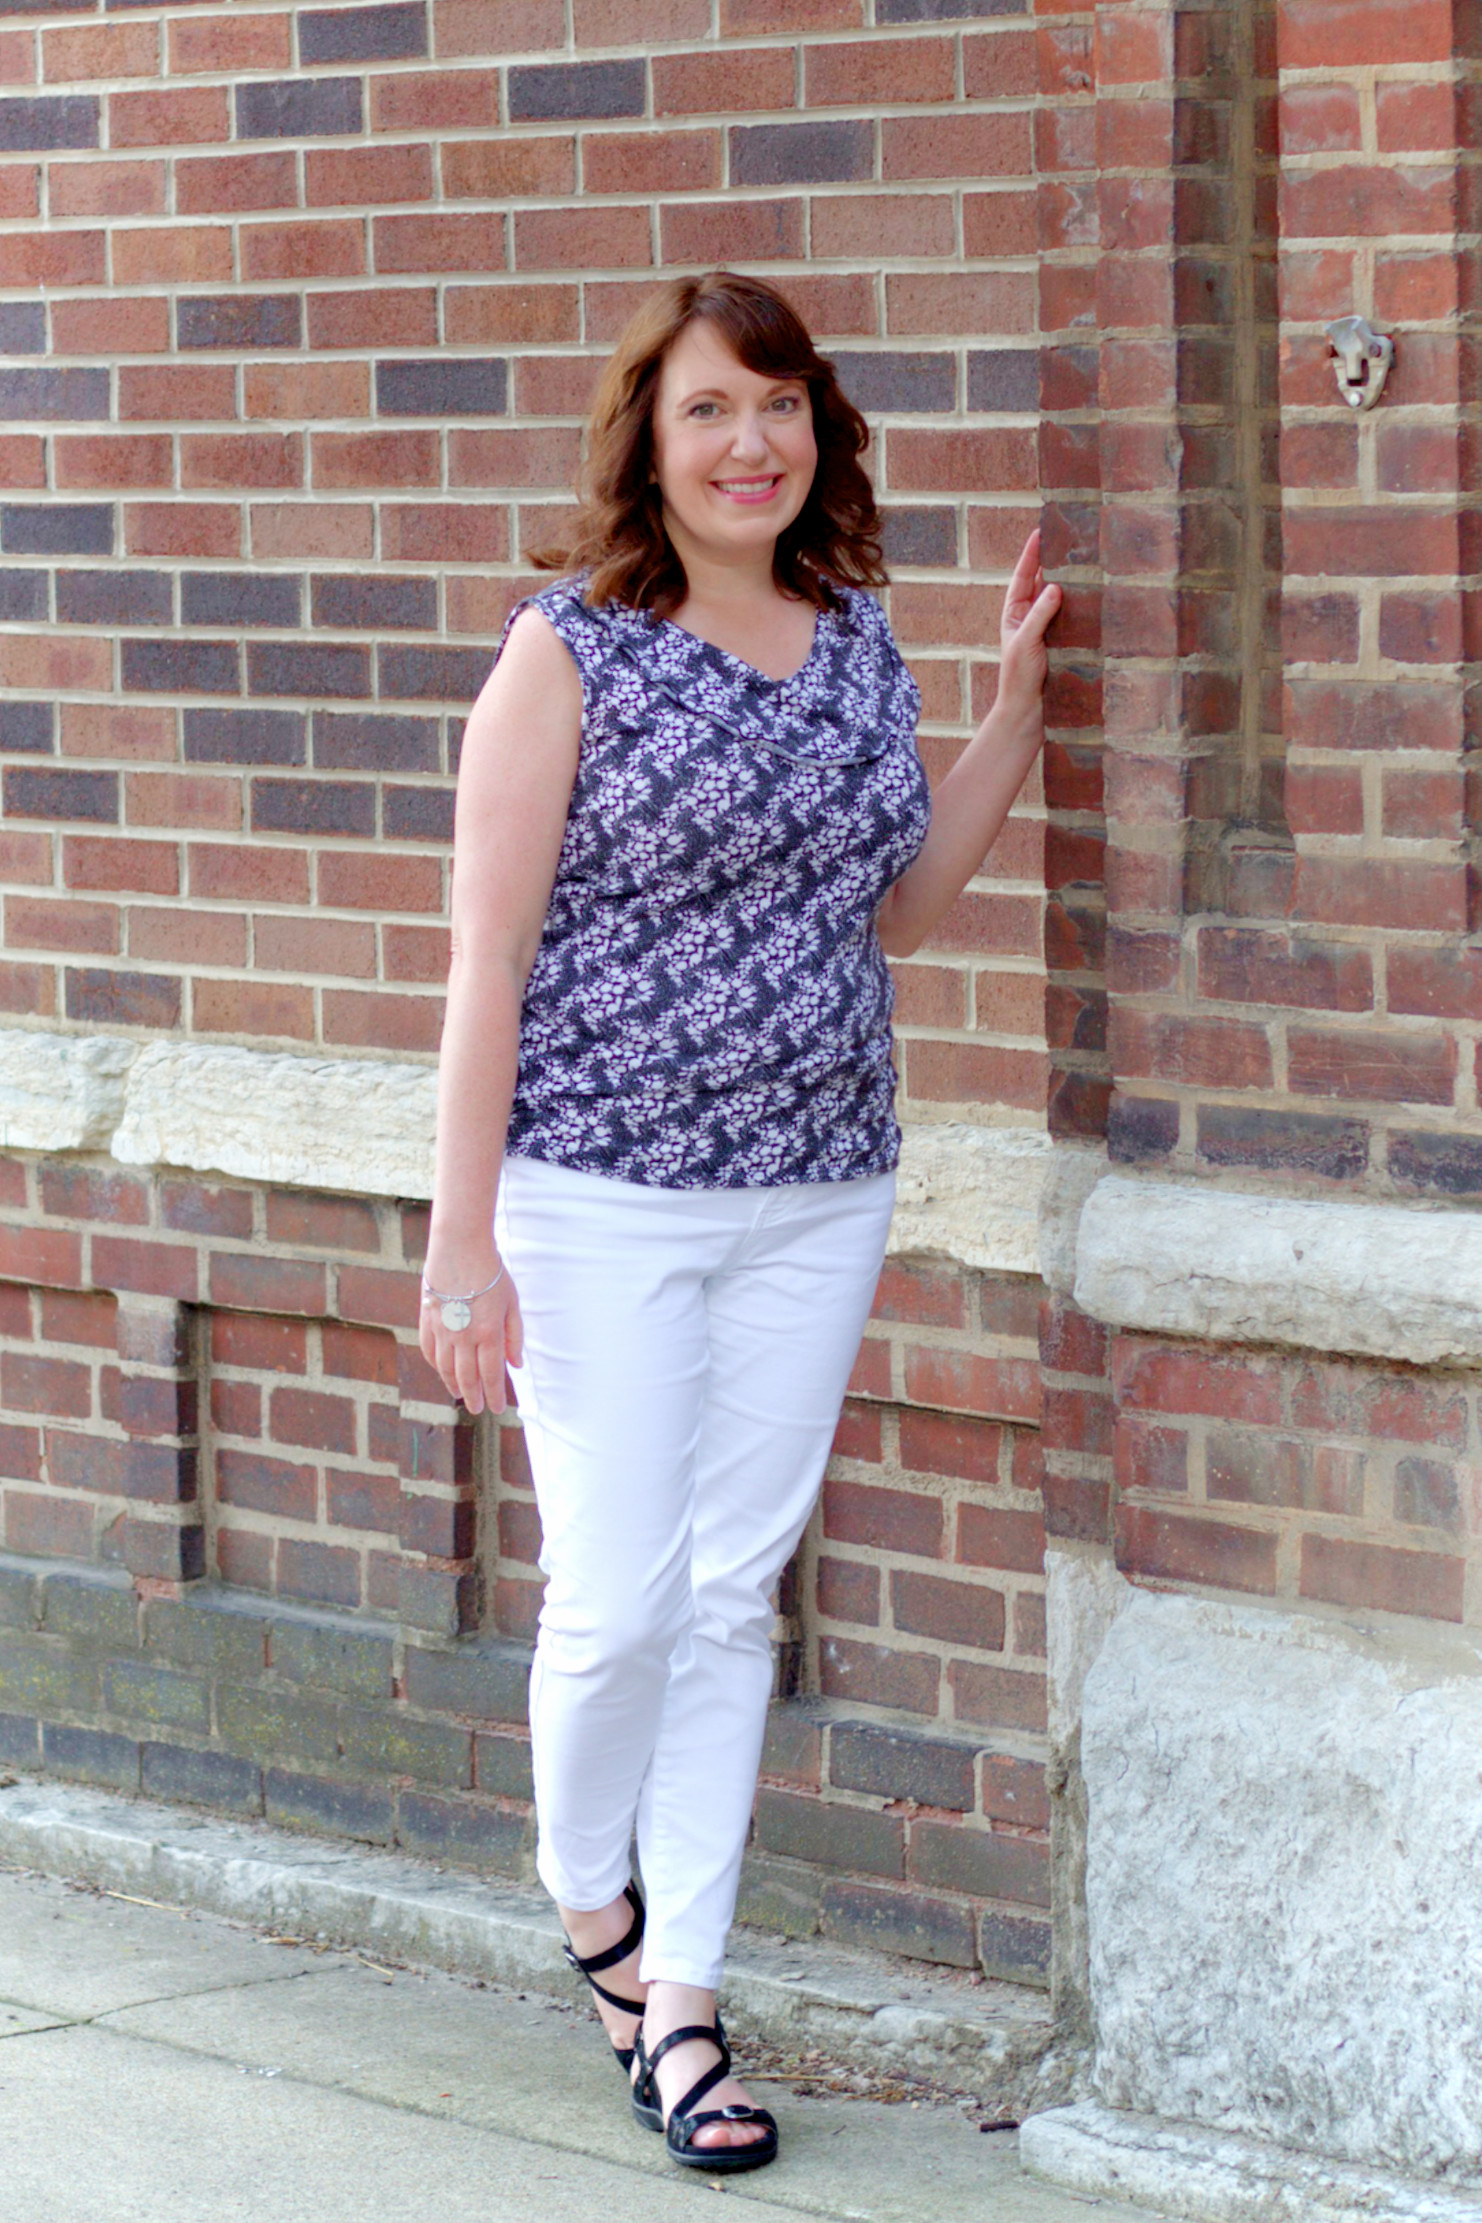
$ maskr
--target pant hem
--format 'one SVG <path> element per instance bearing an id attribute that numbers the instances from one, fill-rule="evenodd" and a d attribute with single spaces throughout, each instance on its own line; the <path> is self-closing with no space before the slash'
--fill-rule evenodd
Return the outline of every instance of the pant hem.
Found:
<path id="1" fill-rule="evenodd" d="M 717 1991 L 723 1970 L 723 1962 L 696 1964 L 645 1953 L 640 1962 L 639 1981 L 646 1984 L 656 1982 L 671 1982 L 711 1991 Z"/>

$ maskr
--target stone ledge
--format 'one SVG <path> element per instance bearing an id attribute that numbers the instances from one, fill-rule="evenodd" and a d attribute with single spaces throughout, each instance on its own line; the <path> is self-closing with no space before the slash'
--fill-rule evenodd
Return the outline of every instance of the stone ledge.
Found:
<path id="1" fill-rule="evenodd" d="M 132 1167 L 181 1169 L 354 1195 L 426 1200 L 431 1195 L 437 1075 L 433 1064 L 274 1052 L 180 1040 L 148 1041 L 5 1026 L 0 1029 L 0 1146 L 47 1151 L 97 1149 Z M 1051 1138 L 1041 1128 L 911 1124 L 905 1130 L 890 1254 L 945 1257 L 968 1269 L 1037 1274 L 1037 1209 L 1041 1185 L 1052 1158 Z"/>
<path id="2" fill-rule="evenodd" d="M 586 1995 L 564 1964 L 559 1925 L 544 1894 L 452 1873 L 408 1859 L 330 1845 L 251 1823 L 235 1823 L 86 1790 L 21 1779 L 0 1790 L 0 1861 L 418 1964 L 560 1996 Z M 908 1965 L 810 1941 L 785 1943 L 743 1933 L 734 1938 L 722 1998 L 733 2030 L 789 2048 L 818 2047 L 832 2058 L 978 2095 L 1015 2116 L 1064 2098 L 1078 2063 L 1055 2056 L 1047 2001 L 1012 1985 L 973 1986 L 924 1977 Z"/>
<path id="3" fill-rule="evenodd" d="M 1426 2185 L 1395 2175 L 1324 2161 L 1261 2141 L 1143 2115 L 1119 2113 L 1092 2101 L 1031 2116 L 1020 2131 L 1020 2159 L 1029 2175 L 1084 2196 L 1141 2204 L 1162 2214 L 1202 2223 L 1391 2223 L 1476 2223 L 1482 2212 L 1482 2183 L 1473 2189 Z"/>
<path id="4" fill-rule="evenodd" d="M 1425 1365 L 1482 1363 L 1482 1213 L 1459 1208 L 1430 1210 L 1374 1201 L 1275 1197 L 1109 1174 L 1095 1183 L 1080 1210 L 1075 1240 L 1074 1297 L 1081 1310 L 1110 1325 L 1183 1337 L 1331 1351 Z"/>

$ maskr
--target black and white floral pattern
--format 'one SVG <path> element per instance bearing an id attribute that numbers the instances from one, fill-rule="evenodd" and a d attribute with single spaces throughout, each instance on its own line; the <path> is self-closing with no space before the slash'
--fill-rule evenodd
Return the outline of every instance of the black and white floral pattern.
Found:
<path id="1" fill-rule="evenodd" d="M 530 597 L 567 644 L 583 679 L 584 707 L 578 771 L 541 943 L 525 992 L 509 1151 L 647 1185 L 698 1189 L 850 1179 L 889 1170 L 898 1158 L 890 1027 L 893 989 L 872 920 L 879 901 L 921 848 L 931 808 L 914 738 L 921 698 L 873 598 L 845 588 L 841 613 L 819 612 L 812 650 L 800 671 L 781 683 L 673 623 L 620 604 L 589 608 L 577 578 Z"/>

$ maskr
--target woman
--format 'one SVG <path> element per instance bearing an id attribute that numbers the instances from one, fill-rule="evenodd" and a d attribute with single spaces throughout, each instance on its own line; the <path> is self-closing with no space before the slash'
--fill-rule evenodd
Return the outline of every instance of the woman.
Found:
<path id="1" fill-rule="evenodd" d="M 514 611 L 465 735 L 457 798 L 452 966 L 440 1072 L 437 1157 L 421 1331 L 423 1352 L 469 1411 L 502 1410 L 508 1362 L 529 1447 L 548 1578 L 530 1687 L 538 1863 L 647 2125 L 665 2130 L 673 2159 L 713 2174 L 772 2160 L 776 2126 L 733 2078 L 714 2002 L 754 1794 L 770 1681 L 771 1590 L 810 1515 L 885 1251 L 898 1151 L 885 958 L 916 950 L 983 861 L 1042 743 L 1043 633 L 1060 600 L 1029 540 L 1008 593 L 997 704 L 930 803 L 913 741 L 920 698 L 867 587 L 884 583 L 871 489 L 858 460 L 868 433 L 791 308 L 764 281 L 720 273 L 668 282 L 636 314 L 608 366 L 594 407 L 584 505 L 558 582 Z M 635 1827 L 647 1914 L 630 1881 Z"/>

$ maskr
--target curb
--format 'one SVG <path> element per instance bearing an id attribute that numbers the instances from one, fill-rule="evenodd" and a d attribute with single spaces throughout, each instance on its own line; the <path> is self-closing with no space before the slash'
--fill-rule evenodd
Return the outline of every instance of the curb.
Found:
<path id="1" fill-rule="evenodd" d="M 259 1824 L 236 1822 L 31 1777 L 0 1787 L 0 1862 L 469 1977 L 557 1996 L 586 1996 L 563 1959 L 560 1928 L 544 1895 L 397 1856 L 335 1846 Z M 741 1930 L 734 1938 L 721 1996 L 732 2030 L 792 2052 L 816 2048 L 833 2061 L 970 2095 L 1017 2119 L 1071 2097 L 1079 2060 L 1055 2052 L 1048 2002 L 1009 1984 L 961 1986 L 920 1974 L 917 1965 L 808 1941 L 782 1941 Z"/>

